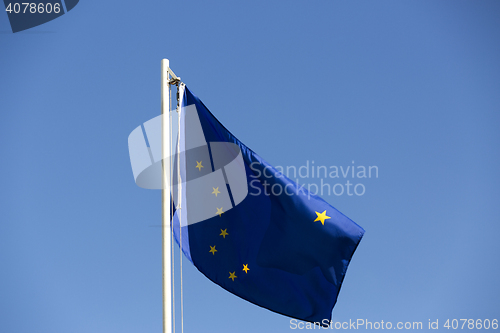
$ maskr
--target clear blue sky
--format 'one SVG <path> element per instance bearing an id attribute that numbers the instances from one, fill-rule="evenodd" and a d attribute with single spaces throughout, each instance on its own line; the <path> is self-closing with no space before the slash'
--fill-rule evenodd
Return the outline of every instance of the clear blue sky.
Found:
<path id="1" fill-rule="evenodd" d="M 136 126 L 160 114 L 160 59 L 169 58 L 173 69 L 229 130 L 271 164 L 298 167 L 309 161 L 325 166 L 378 165 L 378 178 L 348 180 L 366 185 L 364 196 L 323 195 L 324 199 L 365 228 L 366 234 L 352 260 L 333 315 L 334 322 L 360 319 L 397 322 L 439 320 L 440 327 L 447 318 L 500 319 L 500 241 L 500 175 L 500 3 L 496 1 L 208 1 L 81 1 L 71 12 L 49 23 L 12 35 L 6 13 L 0 13 L 0 144 L 2 181 L 0 189 L 0 332 L 161 332 L 162 326 L 160 192 L 140 189 L 134 182 L 128 154 L 127 137 Z M 189 263 L 184 260 L 185 332 L 291 332 L 289 319 L 243 301 L 210 282 Z M 326 179 L 331 185 L 348 179 Z"/>

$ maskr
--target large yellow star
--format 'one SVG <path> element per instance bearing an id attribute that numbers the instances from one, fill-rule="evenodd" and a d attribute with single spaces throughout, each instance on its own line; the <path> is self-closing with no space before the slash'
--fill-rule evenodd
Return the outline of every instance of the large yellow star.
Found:
<path id="1" fill-rule="evenodd" d="M 203 169 L 202 162 L 202 161 L 197 162 L 199 161 L 195 162 L 197 163 L 196 168 L 200 169 L 199 170 L 200 172 L 202 167 Z"/>
<path id="2" fill-rule="evenodd" d="M 230 276 L 229 275 L 229 279 L 232 279 L 233 282 L 236 277 L 237 279 L 237 276 L 235 274 L 235 272 L 229 272 Z"/>
<path id="3" fill-rule="evenodd" d="M 322 221 L 321 222 L 323 226 L 326 219 L 330 219 L 332 217 L 326 216 L 326 210 L 322 213 L 320 213 L 316 212 L 317 216 L 317 217 L 314 221 L 314 222 L 318 221 Z"/>
<path id="4" fill-rule="evenodd" d="M 221 214 L 225 212 L 222 211 L 222 206 L 221 208 L 217 208 L 217 210 L 216 214 L 218 214 L 221 218 Z"/>
<path id="5" fill-rule="evenodd" d="M 214 255 L 216 254 L 214 253 L 218 251 L 214 248 L 217 246 L 213 245 L 215 246 L 210 246 L 210 251 L 208 252 L 210 252 Z"/>
<path id="6" fill-rule="evenodd" d="M 247 275 L 247 272 L 251 269 L 248 268 L 248 264 L 244 265 L 246 264 L 243 264 L 243 272 L 244 270 Z"/>
<path id="7" fill-rule="evenodd" d="M 221 229 L 221 234 L 219 234 L 225 238 L 226 235 L 230 235 L 227 233 L 227 229 Z"/>
<path id="8" fill-rule="evenodd" d="M 217 198 L 217 194 L 220 194 L 219 187 L 215 188 L 213 186 L 213 192 L 211 193 L 216 195 Z"/>

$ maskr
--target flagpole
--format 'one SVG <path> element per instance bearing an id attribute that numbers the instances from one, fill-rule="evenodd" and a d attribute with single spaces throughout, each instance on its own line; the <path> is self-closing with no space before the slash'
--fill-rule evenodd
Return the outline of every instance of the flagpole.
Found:
<path id="1" fill-rule="evenodd" d="M 162 254 L 163 276 L 163 333 L 172 333 L 172 308 L 171 261 L 171 234 L 170 223 L 171 207 L 170 188 L 171 176 L 170 129 L 170 90 L 169 63 L 169 59 L 162 59 L 161 66 L 162 112 L 162 159 L 163 163 L 162 174 L 163 179 L 162 200 Z"/>

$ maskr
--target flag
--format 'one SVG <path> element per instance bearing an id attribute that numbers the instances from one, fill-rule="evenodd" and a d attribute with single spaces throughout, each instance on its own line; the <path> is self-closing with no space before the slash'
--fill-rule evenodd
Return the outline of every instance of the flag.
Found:
<path id="1" fill-rule="evenodd" d="M 172 222 L 175 239 L 182 244 L 182 250 L 195 267 L 209 279 L 226 290 L 252 303 L 275 312 L 301 320 L 325 325 L 324 319 L 329 321 L 350 261 L 364 233 L 363 229 L 322 199 L 286 177 L 240 141 L 221 124 L 201 101 L 187 87 L 181 86 L 181 99 L 180 127 L 174 162 L 172 196 L 175 207 Z"/>

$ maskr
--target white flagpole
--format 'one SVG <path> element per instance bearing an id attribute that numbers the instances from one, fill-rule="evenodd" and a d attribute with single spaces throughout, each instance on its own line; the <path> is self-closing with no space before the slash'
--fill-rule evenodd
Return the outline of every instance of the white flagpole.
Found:
<path id="1" fill-rule="evenodd" d="M 163 266 L 163 333 L 172 333 L 172 300 L 171 269 L 171 231 L 170 226 L 171 204 L 170 190 L 171 184 L 171 164 L 170 160 L 171 156 L 170 149 L 170 94 L 169 59 L 162 59 L 161 66 L 162 112 L 162 163 L 163 167 L 162 172 L 163 181 L 162 198 L 162 247 L 163 252 L 162 256 Z"/>

